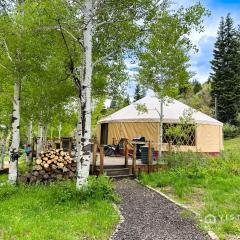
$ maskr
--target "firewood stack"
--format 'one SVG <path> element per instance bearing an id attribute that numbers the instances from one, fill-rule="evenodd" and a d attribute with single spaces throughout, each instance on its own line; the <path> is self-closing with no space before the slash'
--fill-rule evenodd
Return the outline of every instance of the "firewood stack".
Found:
<path id="1" fill-rule="evenodd" d="M 69 153 L 64 152 L 63 149 L 58 149 L 54 150 L 49 150 L 46 152 L 41 152 L 40 159 L 39 157 L 36 161 L 35 167 L 34 165 L 31 173 L 28 173 L 24 175 L 25 179 L 23 179 L 27 182 L 32 182 L 30 183 L 39 182 L 50 182 L 58 180 L 64 180 L 71 179 L 75 177 L 76 169 L 76 162 L 73 161 L 69 154 Z"/>

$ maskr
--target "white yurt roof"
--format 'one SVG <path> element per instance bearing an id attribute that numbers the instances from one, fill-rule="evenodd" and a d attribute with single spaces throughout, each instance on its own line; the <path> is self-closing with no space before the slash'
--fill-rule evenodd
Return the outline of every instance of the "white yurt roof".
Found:
<path id="1" fill-rule="evenodd" d="M 160 110 L 160 101 L 157 97 L 151 96 L 147 96 L 129 105 L 106 117 L 100 120 L 98 123 L 121 122 L 160 122 L 160 118 L 159 114 Z M 185 112 L 192 112 L 192 118 L 195 123 L 217 125 L 222 125 L 222 123 L 211 117 L 203 113 L 192 108 L 181 102 L 171 98 L 168 97 L 164 98 L 163 111 L 163 123 L 180 123 L 180 117 L 183 117 Z M 148 112 L 140 112 L 136 107 L 139 106 L 144 105 Z"/>

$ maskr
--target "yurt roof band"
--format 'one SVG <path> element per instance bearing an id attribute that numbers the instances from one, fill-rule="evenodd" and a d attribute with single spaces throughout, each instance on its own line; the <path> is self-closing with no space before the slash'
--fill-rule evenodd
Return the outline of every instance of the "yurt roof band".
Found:
<path id="1" fill-rule="evenodd" d="M 100 124 L 102 123 L 117 122 L 160 122 L 159 111 L 160 113 L 160 101 L 157 97 L 147 96 L 135 102 L 104 118 L 97 122 Z M 174 99 L 169 98 L 165 98 L 163 106 L 163 123 L 180 123 L 180 117 L 183 117 L 184 113 L 188 111 L 192 113 L 192 119 L 194 123 L 199 124 L 219 125 L 222 126 L 223 124 L 217 120 L 211 117 L 188 106 L 181 102 Z M 140 112 L 137 109 L 137 104 L 144 105 L 148 112 Z"/>

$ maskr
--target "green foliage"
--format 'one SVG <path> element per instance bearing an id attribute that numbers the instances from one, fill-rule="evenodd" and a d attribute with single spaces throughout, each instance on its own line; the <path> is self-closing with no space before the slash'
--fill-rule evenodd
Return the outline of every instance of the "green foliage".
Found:
<path id="1" fill-rule="evenodd" d="M 195 94 L 202 90 L 202 86 L 200 82 L 199 83 L 196 79 L 192 81 L 193 90 L 194 94 Z"/>
<path id="2" fill-rule="evenodd" d="M 228 123 L 224 124 L 223 128 L 224 138 L 233 138 L 237 136 L 237 134 L 238 136 L 240 132 L 239 127 L 237 127 Z"/>
<path id="3" fill-rule="evenodd" d="M 138 115 L 143 114 L 148 112 L 148 110 L 146 104 L 141 104 L 140 103 L 136 104 L 136 107 L 135 107 L 138 112 Z"/>
<path id="4" fill-rule="evenodd" d="M 112 181 L 110 179 L 103 176 L 98 177 L 92 176 L 89 177 L 87 186 L 77 191 L 75 185 L 70 182 L 65 182 L 60 185 L 52 185 L 51 188 L 52 186 L 51 198 L 55 199 L 54 201 L 57 203 L 66 202 L 72 199 L 74 199 L 77 201 L 101 200 L 116 201 L 119 199 L 113 189 Z"/>
<path id="5" fill-rule="evenodd" d="M 195 109 L 204 113 L 210 116 L 213 116 L 213 110 L 211 92 L 211 84 L 209 83 L 203 83 L 205 84 L 201 85 L 201 89 L 199 88 L 201 90 L 196 89 L 196 85 L 192 84 L 189 84 L 182 94 L 180 95 L 179 100 L 190 106 Z"/>
<path id="6" fill-rule="evenodd" d="M 139 82 L 156 92 L 161 96 L 177 96 L 180 88 L 186 86 L 192 75 L 188 69 L 189 65 L 189 52 L 195 48 L 188 37 L 192 30 L 202 31 L 202 17 L 208 14 L 206 10 L 200 3 L 194 5 L 187 9 L 181 8 L 176 11 L 170 11 L 171 4 L 164 4 L 160 12 L 157 12 L 149 24 L 145 27 L 149 29 L 142 45 L 145 50 L 139 54 L 140 63 L 139 72 Z"/>
<path id="7" fill-rule="evenodd" d="M 85 190 L 77 191 L 74 182 L 62 182 L 49 185 L 35 185 L 29 186 L 21 185 L 17 187 L 8 185 L 0 186 L 0 234 L 5 239 L 13 238 L 21 240 L 29 239 L 30 240 L 51 239 L 55 240 L 60 239 L 66 240 L 77 239 L 108 239 L 111 234 L 115 224 L 118 222 L 118 216 L 112 206 L 112 200 L 116 198 L 113 191 L 111 182 L 103 177 L 98 179 L 94 178 L 89 179 L 89 185 Z"/>

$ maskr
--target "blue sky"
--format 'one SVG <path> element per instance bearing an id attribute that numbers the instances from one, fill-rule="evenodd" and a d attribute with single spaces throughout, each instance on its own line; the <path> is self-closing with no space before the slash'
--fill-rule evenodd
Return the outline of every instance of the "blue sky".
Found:
<path id="1" fill-rule="evenodd" d="M 214 44 L 217 34 L 219 23 L 222 16 L 226 16 L 229 12 L 233 18 L 236 25 L 240 23 L 240 0 L 204 0 L 200 1 L 204 7 L 211 11 L 211 15 L 205 18 L 204 21 L 205 31 L 201 33 L 192 32 L 191 39 L 197 46 L 199 50 L 198 53 L 192 54 L 190 62 L 191 65 L 190 70 L 195 72 L 195 78 L 202 83 L 206 82 L 208 79 L 210 71 L 211 71 L 210 62 L 212 59 L 212 55 Z M 187 7 L 197 2 L 197 0 L 175 0 L 176 5 L 182 5 Z M 136 73 L 137 69 L 137 65 L 127 62 L 129 72 L 132 76 Z M 134 81 L 130 81 L 129 86 L 128 85 L 130 96 L 133 95 L 135 85 Z"/>
<path id="2" fill-rule="evenodd" d="M 195 54 L 191 55 L 191 69 L 196 73 L 195 78 L 199 80 L 202 83 L 207 81 L 209 74 L 211 70 L 209 62 L 212 60 L 212 55 L 214 44 L 216 40 L 217 33 L 220 20 L 222 15 L 225 17 L 230 12 L 232 16 L 236 25 L 240 23 L 240 0 L 228 0 L 230 1 L 224 0 L 205 0 L 201 2 L 205 7 L 211 11 L 211 16 L 206 18 L 204 22 L 205 31 L 201 33 L 193 33 L 191 37 L 193 41 L 199 48 L 199 52 Z M 193 3 L 196 1 L 181 1 L 185 6 L 189 5 L 189 2 Z"/>

